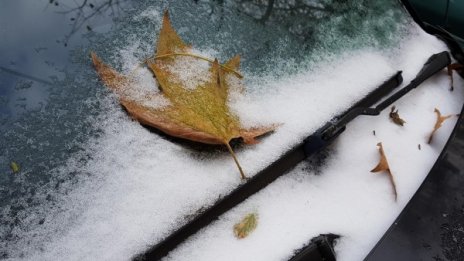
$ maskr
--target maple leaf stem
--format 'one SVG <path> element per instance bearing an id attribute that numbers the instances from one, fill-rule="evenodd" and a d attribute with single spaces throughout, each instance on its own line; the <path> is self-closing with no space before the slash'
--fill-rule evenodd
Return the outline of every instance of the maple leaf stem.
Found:
<path id="1" fill-rule="evenodd" d="M 233 150 L 228 142 L 225 143 L 225 144 L 227 147 L 235 162 L 239 170 L 241 177 L 242 181 L 243 180 L 247 178 L 244 173 L 242 168 L 239 163 L 237 158 Z"/>
<path id="2" fill-rule="evenodd" d="M 188 56 L 196 58 L 212 63 L 214 63 L 214 61 L 205 57 L 199 55 L 188 53 L 170 53 L 168 54 L 154 56 L 147 58 L 145 62 L 150 59 L 159 59 L 174 56 Z M 228 67 L 220 64 L 218 65 L 230 72 L 234 73 L 237 77 L 242 78 L 244 77 L 238 72 L 233 69 Z"/>

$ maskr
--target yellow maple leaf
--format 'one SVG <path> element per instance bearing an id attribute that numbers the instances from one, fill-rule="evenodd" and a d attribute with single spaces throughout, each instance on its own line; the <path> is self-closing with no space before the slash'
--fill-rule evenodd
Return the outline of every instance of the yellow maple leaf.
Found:
<path id="1" fill-rule="evenodd" d="M 104 83 L 118 94 L 121 104 L 134 119 L 145 125 L 156 128 L 169 135 L 194 141 L 210 144 L 222 144 L 226 146 L 231 154 L 240 172 L 242 180 L 246 178 L 234 152 L 229 144 L 232 139 L 241 138 L 247 144 L 253 144 L 257 143 L 255 138 L 274 130 L 277 125 L 247 129 L 243 128 L 240 124 L 239 118 L 230 111 L 228 105 L 228 99 L 229 91 L 242 77 L 239 71 L 240 57 L 236 56 L 229 61 L 222 65 L 216 60 L 211 60 L 193 53 L 190 46 L 184 43 L 171 26 L 168 13 L 165 12 L 162 26 L 159 36 L 156 49 L 156 55 L 146 60 L 147 65 L 153 72 L 161 90 L 161 94 L 148 94 L 145 99 L 150 100 L 159 99 L 161 96 L 169 101 L 170 105 L 160 108 L 153 108 L 136 101 L 129 96 L 125 90 L 136 83 L 131 77 L 122 75 L 104 63 L 95 53 L 91 54 L 95 69 Z M 182 79 L 183 75 L 177 71 L 176 67 L 186 57 L 199 60 L 212 64 L 200 81 L 195 81 L 195 87 L 185 86 L 193 81 Z"/>

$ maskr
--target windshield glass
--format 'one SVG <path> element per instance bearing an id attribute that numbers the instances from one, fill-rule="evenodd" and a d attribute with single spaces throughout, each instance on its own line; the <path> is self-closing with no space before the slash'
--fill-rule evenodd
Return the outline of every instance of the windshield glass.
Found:
<path id="1" fill-rule="evenodd" d="M 182 39 L 203 55 L 224 62 L 238 53 L 241 57 L 241 72 L 244 76 L 245 91 L 241 97 L 232 97 L 229 102 L 232 110 L 239 115 L 243 126 L 281 124 L 277 131 L 261 140 L 261 144 L 250 147 L 238 145 L 237 154 L 248 176 L 253 176 L 326 122 L 349 107 L 401 68 L 397 64 L 404 65 L 403 46 L 427 40 L 422 55 L 412 56 L 415 69 L 420 67 L 431 53 L 446 49 L 442 43 L 428 38 L 415 26 L 397 1 L 322 0 L 268 1 L 251 0 L 173 1 L 69 1 L 45 0 L 32 2 L 20 0 L 0 2 L 0 54 L 0 148 L 0 258 L 55 259 L 64 254 L 68 260 L 126 260 L 154 244 L 241 184 L 236 168 L 224 148 L 186 144 L 141 126 L 122 110 L 117 99 L 101 82 L 95 72 L 90 57 L 91 50 L 117 70 L 125 74 L 137 73 L 149 87 L 154 81 L 148 68 L 139 68 L 139 64 L 153 54 L 164 11 L 168 9 L 173 26 Z M 417 72 L 413 70 L 404 74 L 410 78 Z"/>

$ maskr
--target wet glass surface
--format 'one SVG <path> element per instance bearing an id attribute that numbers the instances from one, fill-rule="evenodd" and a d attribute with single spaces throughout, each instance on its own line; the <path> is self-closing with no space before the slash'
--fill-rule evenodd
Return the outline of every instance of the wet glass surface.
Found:
<path id="1" fill-rule="evenodd" d="M 24 218 L 18 212 L 52 199 L 49 194 L 42 198 L 36 194 L 44 186 L 49 190 L 57 189 L 59 184 L 66 178 L 73 176 L 58 178 L 52 174 L 51 170 L 63 163 L 70 155 L 81 149 L 78 144 L 87 138 L 85 116 L 92 110 L 89 105 L 82 104 L 87 97 L 93 95 L 87 88 L 76 88 L 83 85 L 76 82 L 80 75 L 73 75 L 73 71 L 81 65 L 74 62 L 73 53 L 89 42 L 88 38 L 94 34 L 108 31 L 111 27 L 113 19 L 123 14 L 132 5 L 127 1 L 82 1 L 78 4 L 74 1 L 0 1 L 0 103 L 0 199 L 0 241 L 4 242 L 15 239 L 11 232 L 15 227 L 21 225 Z M 21 168 L 15 175 L 10 166 L 13 161 Z M 1 250 L 0 258 L 6 254 Z"/>
<path id="2" fill-rule="evenodd" d="M 107 101 L 108 91 L 102 88 L 92 68 L 89 57 L 90 50 L 96 51 L 104 60 L 111 61 L 116 68 L 124 70 L 119 51 L 122 47 L 132 46 L 136 57 L 142 60 L 151 54 L 161 16 L 160 11 L 166 9 L 170 11 L 174 25 L 184 40 L 211 51 L 222 61 L 239 52 L 243 59 L 243 71 L 257 76 L 272 74 L 276 77 L 296 71 L 303 67 L 315 66 L 317 62 L 347 50 L 365 47 L 384 48 L 398 40 L 397 35 L 403 28 L 404 13 L 398 9 L 397 4 L 386 1 L 283 1 L 136 1 L 67 1 L 45 0 L 39 1 L 13 0 L 0 2 L 0 148 L 0 241 L 14 241 L 18 239 L 14 231 L 19 227 L 25 228 L 43 223 L 46 217 L 46 209 L 32 214 L 27 209 L 57 200 L 57 196 L 64 195 L 86 177 L 99 178 L 84 170 L 78 171 L 92 156 L 92 149 L 86 147 L 90 140 L 99 138 L 103 128 L 98 119 L 106 117 L 104 109 L 115 104 Z M 20 171 L 14 174 L 10 167 L 11 162 L 16 162 L 20 167 Z M 72 171 L 62 170 L 66 162 L 74 166 Z M 0 251 L 0 257 L 8 256 L 7 252 Z M 249 90 L 259 92 L 264 90 Z"/>

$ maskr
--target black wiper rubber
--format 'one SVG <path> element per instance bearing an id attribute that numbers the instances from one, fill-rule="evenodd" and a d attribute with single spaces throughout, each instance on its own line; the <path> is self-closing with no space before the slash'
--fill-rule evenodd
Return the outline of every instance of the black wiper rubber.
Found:
<path id="1" fill-rule="evenodd" d="M 305 246 L 301 249 L 295 252 L 295 255 L 288 261 L 336 261 L 335 252 L 333 248 L 335 242 L 340 236 L 332 234 L 324 234 L 318 236 L 314 238 Z"/>
<path id="2" fill-rule="evenodd" d="M 212 206 L 160 242 L 149 249 L 145 252 L 135 257 L 134 260 L 159 260 L 166 255 L 189 237 L 216 220 L 221 215 L 239 204 L 274 181 L 281 176 L 285 174 L 299 163 L 308 157 L 316 153 L 327 146 L 346 129 L 346 124 L 355 118 L 360 115 L 377 115 L 384 109 L 400 98 L 427 79 L 450 64 L 450 59 L 449 55 L 446 51 L 431 56 L 416 77 L 410 84 L 395 93 L 375 107 L 371 108 L 384 97 L 401 84 L 403 79 L 400 71 L 394 75 L 339 117 L 337 117 L 325 125 L 298 145 L 286 153 L 280 158 L 264 169 L 252 177 L 245 183 L 239 186 L 226 196 L 218 201 Z"/>

